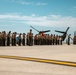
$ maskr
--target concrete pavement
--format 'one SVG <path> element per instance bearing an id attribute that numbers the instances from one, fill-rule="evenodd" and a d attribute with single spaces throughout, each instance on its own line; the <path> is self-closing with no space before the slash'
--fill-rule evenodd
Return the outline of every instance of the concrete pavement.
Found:
<path id="1" fill-rule="evenodd" d="M 75 75 L 76 71 L 76 68 L 74 67 L 65 66 L 61 65 L 51 64 L 43 63 L 28 61 L 17 60 L 11 59 L 0 58 L 0 68 L 1 66 L 0 71 L 0 75 Z M 76 62 L 76 58 L 75 60 L 76 54 L 76 45 L 69 45 L 71 46 L 65 45 L 61 45 L 63 46 L 29 46 L 31 47 L 27 46 L 23 46 L 19 47 L 20 46 L 14 47 L 0 47 L 0 55 L 9 55 L 14 56 L 29 57 L 37 58 L 48 59 L 58 60 L 67 61 Z"/>

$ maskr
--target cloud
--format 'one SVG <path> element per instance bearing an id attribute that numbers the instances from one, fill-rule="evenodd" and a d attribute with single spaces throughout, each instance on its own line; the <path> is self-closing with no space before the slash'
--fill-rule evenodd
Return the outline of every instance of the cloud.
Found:
<path id="1" fill-rule="evenodd" d="M 40 21 L 44 19 L 44 17 L 40 16 L 35 16 L 35 14 L 33 14 L 30 16 L 17 15 L 11 14 L 3 14 L 5 15 L 0 15 L 0 19 L 11 20 L 23 20 L 28 21 L 26 20 L 35 21 Z"/>
<path id="2" fill-rule="evenodd" d="M 26 0 L 11 0 L 11 1 L 12 2 L 24 5 L 32 5 L 43 6 L 47 5 L 47 3 L 41 2 L 28 1 L 29 0 L 24 1 Z M 10 1 L 10 0 L 7 0 L 9 1 Z"/>
<path id="3" fill-rule="evenodd" d="M 47 5 L 47 3 L 37 2 L 33 2 L 23 1 L 21 0 L 20 3 L 24 5 L 33 5 L 42 6 Z"/>
<path id="4" fill-rule="evenodd" d="M 34 5 L 36 5 L 41 6 L 39 5 L 45 6 L 43 5 L 47 5 L 47 3 L 41 3 L 39 2 Z"/>
<path id="5" fill-rule="evenodd" d="M 22 24 L 31 25 L 42 26 L 55 27 L 69 27 L 67 26 L 72 27 L 76 27 L 76 17 L 68 16 L 54 15 L 49 15 L 45 16 L 47 15 L 43 16 L 40 16 L 33 14 L 29 16 L 17 14 L 2 14 L 4 15 L 0 15 L 0 20 L 4 21 L 7 22 L 5 21 L 10 22 L 10 20 L 13 24 L 17 23 L 15 24 L 20 23 L 22 26 Z"/>
<path id="6" fill-rule="evenodd" d="M 21 4 L 26 5 L 32 5 L 32 2 L 30 2 L 20 1 Z"/>

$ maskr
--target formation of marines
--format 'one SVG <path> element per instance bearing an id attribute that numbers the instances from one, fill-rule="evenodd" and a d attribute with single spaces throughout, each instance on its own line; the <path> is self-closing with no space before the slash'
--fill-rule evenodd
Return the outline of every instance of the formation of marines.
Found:
<path id="1" fill-rule="evenodd" d="M 58 35 L 52 34 L 46 34 L 40 33 L 42 34 L 36 34 L 34 37 L 32 31 L 30 28 L 30 30 L 27 34 L 23 33 L 24 34 L 20 33 L 19 34 L 16 32 L 11 33 L 11 31 L 9 31 L 6 35 L 6 32 L 4 31 L 0 32 L 0 46 L 16 46 L 16 45 L 20 46 L 24 45 L 22 46 L 29 45 L 29 46 L 36 45 L 62 45 L 62 37 Z M 70 35 L 68 35 L 68 45 L 70 45 Z M 76 37 L 74 38 L 75 40 L 76 38 Z M 18 35 L 18 36 L 17 37 L 17 35 Z"/>
<path id="2" fill-rule="evenodd" d="M 35 34 L 34 41 L 34 45 L 62 45 L 62 38 L 60 36 L 53 34 L 55 35 L 51 34 L 52 35 L 47 34 L 41 35 L 43 34 L 37 34 L 36 36 Z"/>
<path id="3" fill-rule="evenodd" d="M 33 45 L 33 33 L 32 33 L 32 30 L 30 30 L 30 32 L 27 33 L 27 38 L 25 33 L 22 34 L 22 33 L 13 32 L 12 34 L 10 30 L 7 34 L 6 33 L 5 31 L 0 32 L 0 46 L 16 46 L 18 44 L 18 46 L 20 46 L 22 45 L 25 46 L 26 45 L 25 41 L 27 41 L 27 45 L 32 46 Z M 18 35 L 18 36 L 17 35 Z M 17 36 L 17 37 L 16 37 Z M 27 39 L 27 40 L 26 39 Z"/>

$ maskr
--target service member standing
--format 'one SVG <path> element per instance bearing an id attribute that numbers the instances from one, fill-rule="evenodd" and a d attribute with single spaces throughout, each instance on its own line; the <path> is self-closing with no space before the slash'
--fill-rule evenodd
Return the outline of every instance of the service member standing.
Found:
<path id="1" fill-rule="evenodd" d="M 29 39 L 29 46 L 32 46 L 33 44 L 33 34 L 31 29 L 30 28 Z"/>
<path id="2" fill-rule="evenodd" d="M 47 45 L 49 45 L 49 34 L 47 34 Z"/>
<path id="3" fill-rule="evenodd" d="M 22 45 L 25 46 L 25 35 L 27 34 L 23 33 Z"/>
<path id="4" fill-rule="evenodd" d="M 5 46 L 6 38 L 6 32 L 4 30 L 2 33 L 2 43 L 3 45 L 1 46 Z"/>
<path id="5" fill-rule="evenodd" d="M 52 42 L 54 46 L 55 42 L 55 35 L 52 36 L 52 41 L 54 42 Z"/>
<path id="6" fill-rule="evenodd" d="M 69 34 L 68 37 L 68 45 L 70 45 L 70 38 L 71 34 Z"/>
<path id="7" fill-rule="evenodd" d="M 14 46 L 14 32 L 12 35 L 12 46 Z"/>
<path id="8" fill-rule="evenodd" d="M 16 46 L 16 35 L 17 33 L 15 31 L 14 36 L 14 46 Z"/>
<path id="9" fill-rule="evenodd" d="M 58 34 L 57 41 L 58 46 L 59 45 L 59 41 L 60 37 Z"/>
<path id="10" fill-rule="evenodd" d="M 26 38 L 26 44 L 29 45 L 29 33 L 27 33 Z"/>
<path id="11" fill-rule="evenodd" d="M 7 35 L 7 46 L 10 46 L 10 35 L 11 31 L 9 31 L 9 33 Z"/>
<path id="12" fill-rule="evenodd" d="M 62 45 L 62 38 L 63 37 L 59 36 L 59 45 Z"/>
<path id="13" fill-rule="evenodd" d="M 39 45 L 39 35 L 37 33 L 36 38 L 36 45 Z"/>
<path id="14" fill-rule="evenodd" d="M 18 45 L 21 46 L 21 33 L 20 33 L 18 38 L 19 40 L 19 41 Z"/>
<path id="15" fill-rule="evenodd" d="M 58 35 L 56 35 L 56 37 L 55 41 L 56 45 L 58 44 L 57 41 Z"/>
<path id="16" fill-rule="evenodd" d="M 1 44 L 2 40 L 1 33 L 0 31 L 0 46 L 2 46 L 2 42 Z"/>
<path id="17" fill-rule="evenodd" d="M 34 45 L 37 45 L 37 33 L 34 37 Z"/>

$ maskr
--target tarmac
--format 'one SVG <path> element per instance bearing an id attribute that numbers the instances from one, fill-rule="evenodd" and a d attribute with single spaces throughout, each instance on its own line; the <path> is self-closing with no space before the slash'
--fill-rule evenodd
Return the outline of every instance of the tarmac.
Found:
<path id="1" fill-rule="evenodd" d="M 49 45 L 43 46 L 45 45 L 40 46 L 36 45 L 38 46 L 14 46 L 6 47 L 8 46 L 4 47 L 0 47 L 0 75 L 76 75 L 76 57 L 75 59 L 76 55 L 76 45 L 69 45 L 63 44 L 65 45 L 54 45 L 50 46 L 52 45 L 47 46 Z"/>

